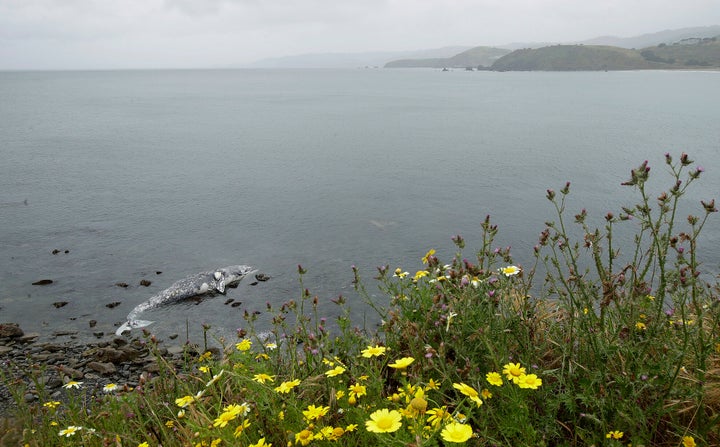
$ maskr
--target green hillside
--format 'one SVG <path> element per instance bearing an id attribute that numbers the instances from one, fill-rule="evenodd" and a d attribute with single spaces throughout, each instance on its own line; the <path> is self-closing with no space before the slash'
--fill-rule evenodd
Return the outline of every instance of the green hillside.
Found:
<path id="1" fill-rule="evenodd" d="M 720 40 L 717 36 L 712 38 L 697 38 L 685 39 L 671 45 L 666 45 L 662 44 L 655 47 L 649 47 L 641 50 L 640 54 L 647 60 L 677 67 L 701 68 L 704 67 L 720 67 Z"/>
<path id="2" fill-rule="evenodd" d="M 500 58 L 490 68 L 496 71 L 582 71 L 660 69 L 720 68 L 720 39 L 715 38 L 691 38 L 669 45 L 663 44 L 638 50 L 607 46 L 583 45 L 559 45 L 533 49 L 520 49 Z"/>
<path id="3" fill-rule="evenodd" d="M 644 60 L 639 51 L 608 46 L 576 45 L 558 45 L 542 48 L 517 50 L 501 58 L 494 63 L 491 68 L 496 71 L 582 71 L 643 69 L 658 68 L 659 63 Z"/>
<path id="4" fill-rule="evenodd" d="M 490 66 L 501 57 L 509 53 L 510 50 L 491 47 L 479 46 L 460 53 L 452 57 L 448 58 L 414 59 L 405 59 L 388 62 L 384 68 L 459 68 L 485 66 Z"/>

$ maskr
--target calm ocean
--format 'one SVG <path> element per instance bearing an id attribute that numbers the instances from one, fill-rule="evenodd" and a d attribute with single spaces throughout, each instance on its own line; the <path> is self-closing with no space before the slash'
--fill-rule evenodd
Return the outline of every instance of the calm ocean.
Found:
<path id="1" fill-rule="evenodd" d="M 691 194 L 693 200 L 720 198 L 720 72 L 648 72 L 508 73 L 418 70 L 193 70 L 186 71 L 0 72 L 0 321 L 17 321 L 25 331 L 73 330 L 82 338 L 98 331 L 112 332 L 134 306 L 188 274 L 236 263 L 252 264 L 273 279 L 253 286 L 247 280 L 223 297 L 165 308 L 147 316 L 156 332 L 185 334 L 186 320 L 194 334 L 204 322 L 223 335 L 245 326 L 242 311 L 264 311 L 266 302 L 277 304 L 300 295 L 297 264 L 309 270 L 303 285 L 320 298 L 324 315 L 334 315 L 329 300 L 340 294 L 350 297 L 356 324 L 362 325 L 365 307 L 353 294 L 351 265 L 358 265 L 371 290 L 376 266 L 387 264 L 414 272 L 428 248 L 437 249 L 442 261 L 454 255 L 451 237 L 461 233 L 468 243 L 467 258 L 479 244 L 479 224 L 488 213 L 499 226 L 498 246 L 512 246 L 518 264 L 528 264 L 543 222 L 554 215 L 544 191 L 572 181 L 571 212 L 586 206 L 599 223 L 604 213 L 632 204 L 630 190 L 619 185 L 629 177 L 629 169 L 648 159 L 656 179 L 666 181 L 663 153 L 687 152 L 707 171 Z M 720 221 L 715 217 L 706 228 L 705 268 L 716 273 L 720 261 Z M 53 279 L 51 286 L 31 286 L 39 279 Z M 243 303 L 237 307 L 225 304 L 228 297 Z M 138 286 L 141 279 L 153 281 L 149 287 Z M 53 302 L 69 303 L 56 309 Z"/>

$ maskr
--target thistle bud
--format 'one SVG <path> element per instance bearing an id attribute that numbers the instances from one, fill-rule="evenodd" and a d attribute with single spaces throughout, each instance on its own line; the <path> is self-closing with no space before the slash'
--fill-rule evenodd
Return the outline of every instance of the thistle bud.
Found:
<path id="1" fill-rule="evenodd" d="M 570 182 L 566 182 L 566 183 L 562 190 L 561 188 L 561 192 L 563 195 L 567 195 L 569 192 L 570 186 Z"/>
<path id="2" fill-rule="evenodd" d="M 706 202 L 701 200 L 702 205 L 708 214 L 709 213 L 718 212 L 718 210 L 715 206 L 715 201 L 713 198 L 710 202 Z"/>
<path id="3" fill-rule="evenodd" d="M 683 152 L 681 155 L 680 160 L 681 163 L 684 167 L 693 163 L 693 160 L 690 160 L 687 154 Z"/>
<path id="4" fill-rule="evenodd" d="M 700 174 L 705 171 L 704 170 L 702 167 L 698 167 L 696 170 L 689 173 L 690 178 L 695 179 L 699 178 Z"/>

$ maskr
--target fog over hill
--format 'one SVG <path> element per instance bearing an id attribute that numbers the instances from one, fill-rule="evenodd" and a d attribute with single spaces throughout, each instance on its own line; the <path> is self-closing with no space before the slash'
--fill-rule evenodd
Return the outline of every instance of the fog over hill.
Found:
<path id="1" fill-rule="evenodd" d="M 382 67 L 391 61 L 414 59 L 436 59 L 451 58 L 473 48 L 473 46 L 450 46 L 440 48 L 412 51 L 387 51 L 352 53 L 315 53 L 263 59 L 246 66 L 252 68 L 341 68 Z M 720 35 L 720 25 L 700 27 L 692 27 L 673 30 L 667 30 L 630 37 L 602 36 L 582 41 L 560 42 L 517 42 L 501 45 L 495 45 L 493 47 L 512 50 L 523 48 L 537 48 L 559 44 L 605 45 L 626 48 L 641 48 L 658 45 L 663 43 L 668 44 L 692 37 L 714 37 Z M 483 46 L 483 42 L 479 42 L 477 46 Z"/>
<path id="2" fill-rule="evenodd" d="M 349 53 L 315 53 L 262 59 L 248 66 L 254 68 L 347 68 L 370 67 L 382 67 L 390 60 L 410 58 L 414 59 L 437 58 L 448 58 L 456 55 L 471 48 L 470 46 L 450 46 L 440 48 L 410 51 L 396 51 Z"/>
<path id="3" fill-rule="evenodd" d="M 720 35 L 720 25 L 714 26 L 686 28 L 675 30 L 668 30 L 632 37 L 625 38 L 613 36 L 603 36 L 575 43 L 590 45 L 606 45 L 624 48 L 636 48 L 636 49 L 663 44 L 671 44 L 689 38 L 697 38 L 714 37 Z"/>

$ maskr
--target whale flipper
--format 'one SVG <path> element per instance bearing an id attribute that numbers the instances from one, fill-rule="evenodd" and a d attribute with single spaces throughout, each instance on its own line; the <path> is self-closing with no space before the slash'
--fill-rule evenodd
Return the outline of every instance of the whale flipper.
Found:
<path id="1" fill-rule="evenodd" d="M 126 322 L 117 329 L 116 334 L 117 336 L 121 336 L 125 331 L 130 331 L 131 329 L 145 327 L 155 322 L 154 321 L 144 320 L 131 320 Z"/>

